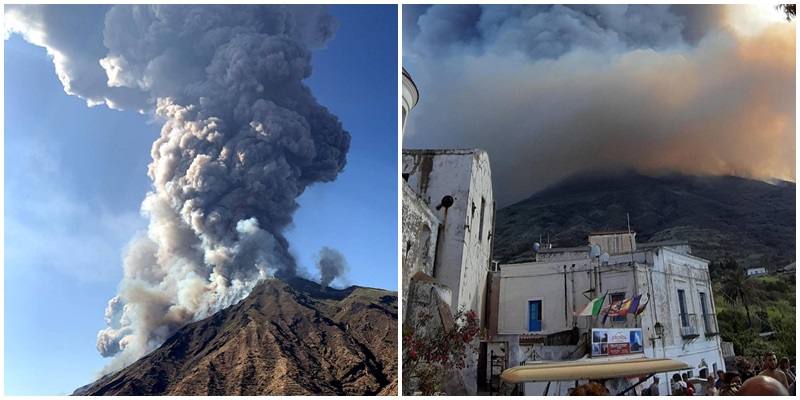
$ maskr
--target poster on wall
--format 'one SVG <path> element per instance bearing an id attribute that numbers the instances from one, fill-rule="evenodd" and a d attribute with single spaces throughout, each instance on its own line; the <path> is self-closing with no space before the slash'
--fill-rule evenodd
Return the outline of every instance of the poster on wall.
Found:
<path id="1" fill-rule="evenodd" d="M 643 352 L 642 336 L 642 332 L 641 328 L 617 328 L 613 329 L 592 329 L 592 357 L 599 357 L 625 355 Z"/>

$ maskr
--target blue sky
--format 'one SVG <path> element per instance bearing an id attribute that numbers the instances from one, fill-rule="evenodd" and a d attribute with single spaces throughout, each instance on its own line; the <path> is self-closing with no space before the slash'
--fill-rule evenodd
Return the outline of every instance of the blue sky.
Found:
<path id="1" fill-rule="evenodd" d="M 103 106 L 87 107 L 85 100 L 66 94 L 44 49 L 25 42 L 18 34 L 5 41 L 4 144 L 4 230 L 4 395 L 64 395 L 91 381 L 107 361 L 95 351 L 96 334 L 106 326 L 102 318 L 109 299 L 115 295 L 122 275 L 122 253 L 134 234 L 147 228 L 147 221 L 138 214 L 141 202 L 152 184 L 146 174 L 152 142 L 159 136 L 160 124 L 152 122 L 152 117 L 131 111 L 120 112 Z M 353 137 L 344 172 L 334 182 L 312 185 L 298 200 L 301 206 L 287 235 L 300 266 L 315 275 L 315 256 L 323 245 L 341 251 L 350 266 L 346 281 L 334 281 L 335 287 L 351 284 L 397 290 L 397 231 L 397 5 L 380 6 L 332 6 L 331 13 L 340 24 L 335 39 L 312 55 L 313 76 L 306 80 L 320 103 L 336 114 Z"/>

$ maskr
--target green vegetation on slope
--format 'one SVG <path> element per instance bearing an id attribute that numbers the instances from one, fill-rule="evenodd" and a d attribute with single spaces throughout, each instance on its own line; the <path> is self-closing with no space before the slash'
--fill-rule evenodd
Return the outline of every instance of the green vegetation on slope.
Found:
<path id="1" fill-rule="evenodd" d="M 762 355 L 769 351 L 773 351 L 780 357 L 787 356 L 794 362 L 796 351 L 796 277 L 794 272 L 762 277 L 747 277 L 745 270 L 734 260 L 728 259 L 711 265 L 715 301 L 718 322 L 722 339 L 734 343 L 735 354 L 746 356 Z"/>

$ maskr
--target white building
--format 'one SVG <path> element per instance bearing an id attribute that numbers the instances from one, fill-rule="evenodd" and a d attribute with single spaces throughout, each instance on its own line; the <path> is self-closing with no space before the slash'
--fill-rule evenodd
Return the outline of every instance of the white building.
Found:
<path id="1" fill-rule="evenodd" d="M 404 150 L 402 173 L 402 283 L 403 321 L 407 322 L 421 311 L 436 316 L 434 323 L 453 324 L 452 315 L 461 309 L 477 311 L 480 321 L 485 321 L 486 285 L 492 250 L 495 207 L 492 190 L 490 165 L 487 153 L 481 150 Z M 476 355 L 468 353 L 468 366 L 458 374 L 447 376 L 443 388 L 452 394 L 476 395 Z M 417 89 L 407 72 L 403 69 L 402 118 L 404 128 L 409 113 L 417 103 L 419 96 Z"/>
<path id="2" fill-rule="evenodd" d="M 487 274 L 490 267 L 495 206 L 493 197 L 490 166 L 487 152 L 480 150 L 403 150 L 403 176 L 410 188 L 442 223 L 437 236 L 433 275 L 439 282 L 452 290 L 451 312 L 455 313 L 460 307 L 474 310 L 482 317 L 485 304 L 484 296 Z M 411 213 L 403 215 L 403 226 L 408 220 Z M 409 238 L 403 238 L 404 243 L 408 243 Z"/>
<path id="3" fill-rule="evenodd" d="M 603 263 L 601 257 L 590 259 L 590 245 L 582 248 L 540 250 L 536 262 L 500 265 L 497 334 L 490 348 L 508 354 L 508 367 L 544 359 L 554 360 L 577 359 L 590 353 L 587 345 L 593 328 L 642 328 L 643 354 L 648 357 L 677 359 L 695 367 L 689 375 L 702 377 L 724 366 L 707 261 L 693 256 L 686 241 L 636 245 L 633 234 L 625 232 L 590 234 L 590 243 L 605 244 L 608 261 Z M 608 319 L 601 327 L 602 317 L 574 317 L 573 313 L 591 300 L 607 293 L 605 306 L 616 300 L 627 299 L 642 294 L 642 303 L 647 300 L 647 306 L 640 317 L 628 316 Z M 661 373 L 661 393 L 667 393 L 671 377 Z M 663 335 L 656 334 L 656 326 L 663 327 Z"/>
<path id="4" fill-rule="evenodd" d="M 417 104 L 419 97 L 419 93 L 417 87 L 407 72 L 403 67 L 402 72 L 402 103 L 401 107 L 402 119 L 402 127 L 404 132 L 404 130 L 407 118 L 410 112 Z"/>
<path id="5" fill-rule="evenodd" d="M 762 267 L 755 267 L 753 268 L 748 268 L 746 272 L 748 277 L 757 277 L 766 276 L 767 274 L 766 268 Z"/>

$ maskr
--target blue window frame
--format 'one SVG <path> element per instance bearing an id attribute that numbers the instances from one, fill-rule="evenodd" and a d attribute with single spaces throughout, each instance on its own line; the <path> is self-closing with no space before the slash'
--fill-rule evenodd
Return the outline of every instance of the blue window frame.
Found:
<path id="1" fill-rule="evenodd" d="M 542 300 L 535 300 L 533 301 L 529 301 L 529 331 L 542 331 Z"/>

